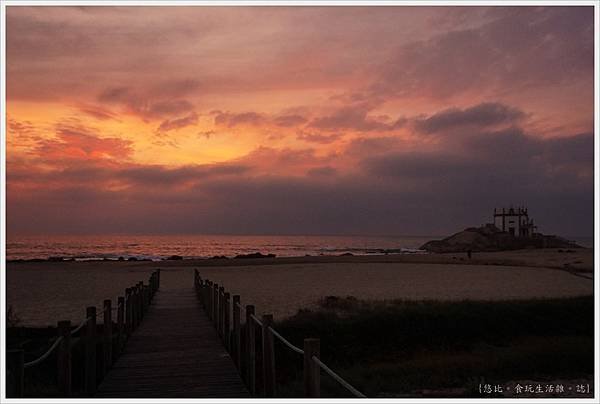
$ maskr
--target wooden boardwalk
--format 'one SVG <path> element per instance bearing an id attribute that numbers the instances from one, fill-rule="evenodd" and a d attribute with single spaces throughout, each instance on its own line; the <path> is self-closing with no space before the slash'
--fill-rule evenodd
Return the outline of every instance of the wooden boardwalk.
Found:
<path id="1" fill-rule="evenodd" d="M 234 364 L 218 337 L 217 332 L 203 310 L 194 290 L 191 286 L 184 289 L 160 289 L 156 294 L 142 322 L 129 339 L 122 354 L 114 364 L 98 388 L 97 397 L 116 398 L 216 398 L 251 397 L 242 381 Z"/>
<path id="2" fill-rule="evenodd" d="M 7 351 L 7 395 L 11 397 L 23 397 L 25 392 L 24 371 L 45 361 L 55 352 L 58 390 L 62 397 L 79 396 L 109 398 L 221 398 L 276 397 L 275 339 L 303 358 L 304 397 L 320 398 L 320 375 L 323 371 L 355 397 L 366 397 L 320 360 L 320 341 L 314 338 L 304 338 L 303 349 L 291 343 L 273 328 L 273 316 L 267 313 L 257 318 L 254 305 L 241 306 L 240 295 L 232 295 L 216 283 L 202 279 L 195 268 L 193 288 L 172 287 L 160 289 L 161 269 L 153 271 L 146 284 L 141 281 L 117 298 L 117 304 L 113 307 L 111 298 L 104 300 L 102 311 L 98 312 L 95 306 L 86 307 L 86 317 L 76 328 L 67 320 L 58 322 L 58 336 L 48 350 L 36 359 L 25 363 L 23 349 L 15 349 Z M 73 335 L 83 345 L 84 361 L 74 370 L 84 378 L 73 391 Z M 247 388 L 241 379 L 229 351 L 244 371 Z M 104 318 L 99 334 L 96 322 L 101 314 Z M 116 324 L 112 318 L 112 312 L 116 311 Z M 240 321 L 245 313 L 245 323 Z"/>

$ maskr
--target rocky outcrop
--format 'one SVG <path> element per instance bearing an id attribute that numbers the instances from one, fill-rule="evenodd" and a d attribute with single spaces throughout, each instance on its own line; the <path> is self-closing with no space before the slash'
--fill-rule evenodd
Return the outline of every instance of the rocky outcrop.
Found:
<path id="1" fill-rule="evenodd" d="M 259 252 L 254 252 L 256 253 L 242 254 L 236 255 L 235 258 L 238 259 L 258 258 L 274 258 L 277 256 L 276 255 L 271 253 L 267 254 L 266 255 Z"/>
<path id="2" fill-rule="evenodd" d="M 575 243 L 559 237 L 537 233 L 530 237 L 517 237 L 500 230 L 492 224 L 488 224 L 481 227 L 475 228 L 469 228 L 441 240 L 433 240 L 424 244 L 421 249 L 431 252 L 442 253 L 494 251 L 498 251 L 531 248 L 582 248 Z"/>

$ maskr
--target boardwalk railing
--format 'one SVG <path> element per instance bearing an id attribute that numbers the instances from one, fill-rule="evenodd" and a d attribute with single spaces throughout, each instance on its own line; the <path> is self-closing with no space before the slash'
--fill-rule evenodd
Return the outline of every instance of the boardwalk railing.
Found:
<path id="1" fill-rule="evenodd" d="M 320 397 L 320 373 L 321 369 L 348 391 L 355 397 L 366 398 L 366 396 L 352 386 L 320 360 L 320 340 L 313 338 L 304 339 L 303 349 L 294 345 L 273 328 L 273 315 L 265 314 L 259 318 L 256 314 L 254 305 L 241 306 L 240 295 L 231 295 L 221 286 L 208 280 L 203 280 L 195 268 L 194 273 L 194 284 L 196 292 L 202 303 L 209 318 L 214 324 L 219 336 L 235 363 L 239 371 L 243 376 L 250 393 L 255 397 L 261 391 L 264 397 L 276 397 L 275 368 L 275 354 L 274 343 L 275 339 L 279 340 L 285 347 L 303 357 L 304 395 L 311 398 Z M 256 348 L 257 344 L 256 337 L 258 330 L 261 337 L 261 349 L 262 386 L 258 385 L 256 375 L 257 361 Z M 242 329 L 241 318 L 242 310 L 245 315 L 245 325 Z"/>
<path id="2" fill-rule="evenodd" d="M 90 397 L 95 394 L 99 379 L 102 379 L 122 351 L 127 340 L 131 334 L 140 324 L 154 296 L 160 285 L 160 268 L 152 273 L 147 284 L 140 281 L 134 286 L 125 290 L 125 296 L 118 296 L 116 308 L 110 299 L 104 300 L 103 309 L 99 313 L 94 305 L 86 308 L 86 316 L 78 326 L 73 329 L 70 320 L 58 321 L 57 326 L 58 334 L 56 339 L 46 352 L 34 360 L 24 363 L 24 351 L 21 349 L 7 350 L 7 367 L 8 371 L 7 386 L 7 397 L 23 397 L 25 384 L 25 371 L 47 360 L 56 350 L 58 388 L 63 397 L 69 397 L 73 395 L 72 386 L 72 354 L 75 347 L 80 343 L 84 344 L 83 394 Z M 97 334 L 96 319 L 103 315 L 102 335 Z M 102 346 L 101 362 L 97 363 L 97 344 Z M 116 327 L 113 331 L 113 311 L 116 311 Z M 80 338 L 72 338 L 78 334 Z"/>

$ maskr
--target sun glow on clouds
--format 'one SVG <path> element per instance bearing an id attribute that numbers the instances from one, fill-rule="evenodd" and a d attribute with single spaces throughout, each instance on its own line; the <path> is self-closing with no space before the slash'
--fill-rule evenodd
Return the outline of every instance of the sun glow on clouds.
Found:
<path id="1" fill-rule="evenodd" d="M 583 214 L 554 223 L 557 231 L 573 234 L 589 232 L 590 192 L 593 182 L 593 76 L 593 9 L 589 7 L 372 7 L 224 7 L 169 7 L 54 7 L 9 7 L 7 13 L 7 68 L 8 112 L 7 156 L 9 232 L 147 231 L 139 216 L 172 218 L 151 228 L 159 232 L 442 233 L 472 221 L 472 211 L 486 218 L 490 207 L 504 203 L 525 202 L 549 219 L 557 206 L 569 206 Z M 423 209 L 441 212 L 436 218 L 422 219 Z M 100 219 L 116 214 L 109 230 Z M 81 218 L 95 209 L 98 221 Z"/>

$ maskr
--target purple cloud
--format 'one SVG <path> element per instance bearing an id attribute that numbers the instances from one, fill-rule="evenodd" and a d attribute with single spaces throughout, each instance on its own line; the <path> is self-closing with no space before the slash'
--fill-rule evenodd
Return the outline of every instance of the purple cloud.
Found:
<path id="1" fill-rule="evenodd" d="M 418 118 L 414 120 L 414 125 L 417 130 L 424 133 L 435 133 L 458 128 L 485 128 L 491 126 L 505 124 L 512 125 L 523 119 L 525 115 L 521 110 L 499 103 L 488 103 L 479 104 L 465 109 L 453 108 L 447 109 L 434 114 L 426 118 Z"/>
<path id="2" fill-rule="evenodd" d="M 198 124 L 198 114 L 194 112 L 184 117 L 172 119 L 168 119 L 162 122 L 158 128 L 157 127 L 157 132 L 162 133 L 183 128 L 188 126 L 192 126 Z"/>

